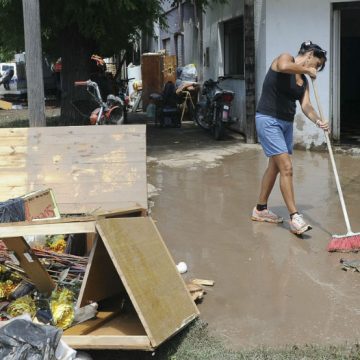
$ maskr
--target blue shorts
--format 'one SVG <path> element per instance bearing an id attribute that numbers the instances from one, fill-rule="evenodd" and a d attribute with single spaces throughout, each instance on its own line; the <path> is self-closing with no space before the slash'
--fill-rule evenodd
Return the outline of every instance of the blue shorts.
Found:
<path id="1" fill-rule="evenodd" d="M 293 150 L 293 122 L 281 120 L 274 117 L 268 115 L 264 115 L 260 113 L 256 113 L 256 128 L 258 137 L 266 156 L 270 157 L 284 153 L 292 154 Z"/>

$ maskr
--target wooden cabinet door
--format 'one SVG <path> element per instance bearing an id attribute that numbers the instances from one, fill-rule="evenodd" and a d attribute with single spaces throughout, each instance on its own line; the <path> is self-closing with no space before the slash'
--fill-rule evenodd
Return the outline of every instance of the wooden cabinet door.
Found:
<path id="1" fill-rule="evenodd" d="M 158 92 L 158 93 L 162 92 L 163 87 L 162 68 L 162 55 L 156 54 L 143 54 L 141 60 L 142 84 L 143 89 L 142 92 L 142 96 L 143 108 L 145 111 L 149 101 L 149 96 L 151 93 Z"/>

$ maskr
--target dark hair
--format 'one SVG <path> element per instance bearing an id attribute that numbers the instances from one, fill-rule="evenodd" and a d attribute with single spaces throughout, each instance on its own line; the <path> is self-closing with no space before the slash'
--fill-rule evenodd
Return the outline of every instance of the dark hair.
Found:
<path id="1" fill-rule="evenodd" d="M 324 69 L 327 59 L 326 54 L 327 56 L 327 51 L 323 50 L 319 45 L 315 44 L 310 41 L 307 41 L 302 43 L 300 49 L 298 53 L 298 55 L 303 55 L 308 52 L 313 52 L 314 56 L 320 59 L 323 59 L 324 61 L 319 71 L 321 71 Z"/>

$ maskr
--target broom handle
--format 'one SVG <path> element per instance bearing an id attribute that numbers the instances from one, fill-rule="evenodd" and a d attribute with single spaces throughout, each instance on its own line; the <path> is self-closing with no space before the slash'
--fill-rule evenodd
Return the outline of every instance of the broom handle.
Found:
<path id="1" fill-rule="evenodd" d="M 348 233 L 352 233 L 352 232 L 347 211 L 342 190 L 341 187 L 337 170 L 335 162 L 332 148 L 328 132 L 324 131 L 326 142 L 330 157 L 335 178 L 337 188 L 344 217 Z M 316 82 L 313 78 L 312 81 L 315 96 L 318 108 L 320 115 L 321 121 L 324 121 L 324 118 L 322 109 L 318 94 Z"/>

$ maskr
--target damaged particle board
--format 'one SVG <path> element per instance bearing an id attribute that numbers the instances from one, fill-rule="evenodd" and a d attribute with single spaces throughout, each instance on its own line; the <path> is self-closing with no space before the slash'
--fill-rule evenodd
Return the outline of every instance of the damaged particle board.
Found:
<path id="1" fill-rule="evenodd" d="M 37 189 L 51 188 L 54 192 L 60 212 L 76 214 L 91 213 L 95 210 L 106 210 L 121 209 L 137 206 L 147 209 L 146 152 L 146 125 L 124 125 L 122 126 L 77 126 L 55 127 L 17 128 L 0 129 L 0 169 L 2 174 L 0 184 L 0 201 L 18 197 Z"/>
<path id="2" fill-rule="evenodd" d="M 27 243 L 23 237 L 15 237 L 13 238 L 8 238 L 3 240 L 6 246 L 9 251 L 12 262 L 21 267 L 26 273 L 29 278 L 40 292 L 45 294 L 50 295 L 52 291 L 55 287 L 55 284 L 51 278 L 48 273 L 41 264 L 39 260 L 33 253 L 30 247 Z"/>
<path id="3" fill-rule="evenodd" d="M 97 329 L 82 336 L 65 332 L 63 339 L 68 345 L 74 348 L 142 349 L 147 350 L 154 349 L 167 339 L 182 329 L 198 316 L 199 312 L 190 295 L 152 219 L 148 217 L 135 217 L 131 218 L 103 219 L 97 221 L 96 226 L 99 236 L 91 254 L 77 304 L 87 304 L 96 298 L 101 299 L 113 295 L 115 288 L 119 294 L 126 292 L 126 297 L 133 307 L 133 313 L 122 312 Z M 123 307 L 119 300 L 118 307 Z M 109 262 L 114 266 L 109 266 Z"/>

